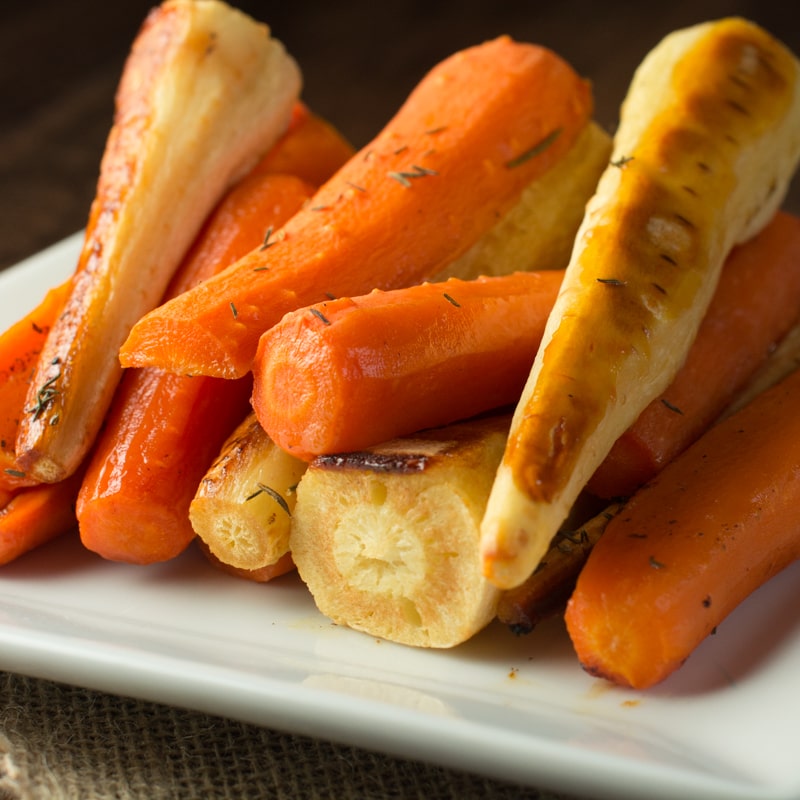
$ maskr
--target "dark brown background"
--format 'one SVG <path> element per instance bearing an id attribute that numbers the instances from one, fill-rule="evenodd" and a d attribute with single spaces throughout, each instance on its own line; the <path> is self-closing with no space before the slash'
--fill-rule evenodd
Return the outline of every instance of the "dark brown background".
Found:
<path id="1" fill-rule="evenodd" d="M 800 53 L 800 28 L 794 3 L 783 0 L 744 2 L 709 0 L 658 2 L 593 3 L 580 0 L 533 2 L 415 0 L 386 4 L 376 0 L 281 2 L 243 0 L 237 5 L 268 24 L 301 64 L 305 80 L 304 99 L 358 145 L 364 144 L 376 133 L 427 69 L 455 50 L 501 33 L 551 46 L 571 62 L 579 72 L 593 81 L 599 122 L 612 129 L 631 74 L 645 53 L 669 30 L 706 19 L 737 13 L 759 22 Z M 148 0 L 30 0 L 2 4 L 0 21 L 0 269 L 83 227 L 94 190 L 98 166 L 111 119 L 113 94 L 128 47 L 152 2 Z M 796 180 L 789 207 L 800 212 Z"/>

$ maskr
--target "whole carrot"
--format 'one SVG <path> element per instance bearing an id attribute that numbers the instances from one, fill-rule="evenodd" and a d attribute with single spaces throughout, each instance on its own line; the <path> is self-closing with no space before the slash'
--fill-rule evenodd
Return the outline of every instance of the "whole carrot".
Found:
<path id="1" fill-rule="evenodd" d="M 253 407 L 263 428 L 278 446 L 307 461 L 317 455 L 358 450 L 426 428 L 442 425 L 515 402 L 523 386 L 563 276 L 561 269 L 463 281 L 456 279 L 324 302 L 290 313 L 261 337 L 254 365 Z"/>
<path id="2" fill-rule="evenodd" d="M 248 411 L 251 382 L 247 377 L 236 381 L 176 375 L 153 369 L 127 371 L 115 396 L 103 430 L 96 443 L 79 498 L 77 510 L 81 540 L 86 547 L 109 559 L 134 563 L 150 563 L 170 559 L 182 551 L 195 536 L 187 513 L 198 484 L 226 437 Z M 313 189 L 295 176 L 261 174 L 246 178 L 229 193 L 211 217 L 172 284 L 172 296 L 209 277 L 263 239 L 265 225 L 277 225 L 295 213 Z"/>
<path id="3" fill-rule="evenodd" d="M 265 244 L 217 277 L 146 315 L 134 327 L 119 355 L 125 366 L 156 366 L 179 373 L 204 374 L 233 378 L 250 370 L 260 335 L 291 310 L 335 296 L 351 296 L 414 284 L 432 275 L 469 248 L 516 201 L 524 187 L 563 158 L 591 118 L 592 104 L 589 86 L 560 58 L 548 50 L 502 37 L 458 53 L 436 66 L 420 83 L 383 131 L 321 187 L 309 204 Z"/>
<path id="4" fill-rule="evenodd" d="M 617 441 L 588 484 L 589 490 L 603 497 L 627 496 L 652 477 L 709 426 L 733 399 L 800 317 L 800 218 L 781 211 L 759 235 L 735 249 L 725 263 L 717 288 L 684 363 L 667 389 L 647 406 L 634 423 Z"/>
<path id="5" fill-rule="evenodd" d="M 70 280 L 48 291 L 39 305 L 10 327 L 0 334 L 0 490 L 12 491 L 21 487 L 34 485 L 40 481 L 22 469 L 16 458 L 15 444 L 22 416 L 30 412 L 27 408 L 27 397 L 30 384 L 49 330 L 61 312 L 70 288 Z M 46 396 L 47 390 L 46 386 L 41 400 Z"/>
<path id="6" fill-rule="evenodd" d="M 800 522 L 796 513 L 800 500 L 800 371 L 795 372 L 732 416 L 712 428 L 632 497 L 624 510 L 611 521 L 584 566 L 566 612 L 567 626 L 580 662 L 590 673 L 641 690 L 660 682 L 680 666 L 707 635 L 753 591 L 800 556 Z"/>

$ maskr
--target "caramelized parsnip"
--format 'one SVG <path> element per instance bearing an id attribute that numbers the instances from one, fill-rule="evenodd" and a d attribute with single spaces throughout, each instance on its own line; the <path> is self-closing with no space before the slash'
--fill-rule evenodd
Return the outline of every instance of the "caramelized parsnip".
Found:
<path id="1" fill-rule="evenodd" d="M 42 481 L 57 482 L 75 470 L 94 441 L 121 375 L 117 351 L 135 322 L 159 302 L 172 275 L 206 217 L 225 190 L 260 158 L 287 126 L 300 88 L 299 69 L 266 27 L 217 0 L 170 0 L 151 12 L 134 43 L 118 88 L 115 119 L 102 161 L 96 197 L 91 208 L 84 245 L 64 312 L 49 334 L 28 395 L 29 412 L 23 419 L 17 441 L 18 459 L 23 468 Z"/>
<path id="2" fill-rule="evenodd" d="M 506 589 L 522 583 L 533 571 L 580 491 L 616 440 L 672 380 L 696 334 L 729 250 L 761 229 L 779 207 L 800 156 L 800 63 L 782 44 L 753 24 L 735 18 L 699 25 L 670 35 L 648 55 L 637 71 L 623 107 L 612 158 L 587 209 L 561 290 L 515 415 L 507 447 L 482 523 L 482 556 L 485 574 L 497 585 Z"/>

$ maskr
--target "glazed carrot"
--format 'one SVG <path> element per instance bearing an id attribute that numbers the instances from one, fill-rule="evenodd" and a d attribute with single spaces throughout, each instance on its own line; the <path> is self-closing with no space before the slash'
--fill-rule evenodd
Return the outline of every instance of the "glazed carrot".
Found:
<path id="1" fill-rule="evenodd" d="M 315 186 L 319 186 L 329 179 L 354 153 L 354 148 L 331 124 L 309 110 L 307 106 L 297 102 L 288 130 L 253 170 L 253 175 L 263 172 L 292 174 Z"/>
<path id="2" fill-rule="evenodd" d="M 800 317 L 800 218 L 781 212 L 759 235 L 734 250 L 724 266 L 719 283 L 684 364 L 663 394 L 648 405 L 635 422 L 617 441 L 588 484 L 589 490 L 603 497 L 628 496 L 700 435 L 723 411 Z"/>
<path id="3" fill-rule="evenodd" d="M 73 529 L 75 525 L 75 505 L 83 470 L 79 470 L 71 476 L 56 484 L 44 484 L 20 489 L 5 507 L 0 508 L 0 565 L 7 564 L 27 552 Z"/>
<path id="4" fill-rule="evenodd" d="M 206 217 L 230 186 L 248 171 L 285 130 L 300 88 L 299 70 L 280 43 L 271 38 L 268 29 L 219 0 L 167 0 L 151 12 L 133 44 L 117 91 L 115 118 L 102 159 L 96 195 L 89 214 L 84 243 L 65 310 L 49 334 L 29 391 L 28 406 L 38 410 L 23 417 L 16 446 L 19 463 L 42 481 L 55 482 L 70 474 L 83 461 L 100 429 L 122 374 L 116 353 L 135 321 L 158 303 Z"/>
<path id="5" fill-rule="evenodd" d="M 130 370 L 123 378 L 95 448 L 80 492 L 77 513 L 82 544 L 108 559 L 136 563 L 149 563 L 167 560 L 179 554 L 195 536 L 189 520 L 189 506 L 201 478 L 230 432 L 248 412 L 251 382 L 248 378 L 232 381 L 211 378 L 179 376 L 154 369 Z M 294 176 L 261 174 L 246 178 L 229 193 L 211 217 L 170 288 L 173 297 L 222 269 L 263 239 L 265 227 L 282 223 L 298 210 L 314 189 Z"/>
<path id="6" fill-rule="evenodd" d="M 611 159 L 587 208 L 557 302 L 515 414 L 504 459 L 488 503 L 482 529 L 482 559 L 486 576 L 502 589 L 519 585 L 533 572 L 575 500 L 616 441 L 669 385 L 686 357 L 716 287 L 724 261 L 734 246 L 752 237 L 772 219 L 784 197 L 800 158 L 800 62 L 782 43 L 757 26 L 737 17 L 698 25 L 670 34 L 647 55 L 635 74 L 623 106 Z"/>
<path id="7" fill-rule="evenodd" d="M 592 112 L 590 88 L 562 59 L 545 49 L 502 37 L 461 52 L 440 63 L 420 83 L 385 129 L 318 191 L 310 203 L 267 243 L 210 281 L 146 315 L 134 327 L 120 354 L 126 366 L 156 366 L 179 373 L 206 374 L 232 378 L 250 370 L 260 336 L 287 312 L 335 296 L 352 296 L 419 283 L 467 250 L 517 200 L 524 187 L 561 160 L 588 123 Z"/>
<path id="8" fill-rule="evenodd" d="M 584 566 L 566 612 L 567 626 L 580 662 L 590 673 L 640 690 L 655 685 L 677 669 L 709 633 L 753 591 L 800 556 L 800 523 L 796 514 L 800 499 L 800 370 L 796 372 L 711 429 L 634 496 L 620 514 L 611 521 Z"/>
<path id="9" fill-rule="evenodd" d="M 426 428 L 448 424 L 517 401 L 563 277 L 562 269 L 469 280 L 455 279 L 324 302 L 290 313 L 261 337 L 254 365 L 253 407 L 262 426 L 274 442 L 294 456 L 308 460 L 317 455 L 358 450 Z"/>
<path id="10" fill-rule="evenodd" d="M 39 483 L 37 479 L 25 473 L 16 461 L 15 444 L 21 418 L 25 415 L 28 388 L 48 332 L 61 311 L 70 288 L 70 280 L 48 291 L 39 305 L 10 327 L 0 334 L 0 490 L 10 490 Z"/>

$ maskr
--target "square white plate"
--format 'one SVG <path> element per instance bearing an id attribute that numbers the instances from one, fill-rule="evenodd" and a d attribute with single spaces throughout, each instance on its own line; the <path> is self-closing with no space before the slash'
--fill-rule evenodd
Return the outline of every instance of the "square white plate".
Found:
<path id="1" fill-rule="evenodd" d="M 213 569 L 192 549 L 170 563 L 144 568 L 105 562 L 82 549 L 75 535 L 68 535 L 0 569 L 0 668 L 123 695 L 188 707 L 274 728 L 317 736 L 554 790 L 595 797 L 790 800 L 800 796 L 800 566 L 796 563 L 744 603 L 670 680 L 645 694 L 624 691 L 594 680 L 580 670 L 560 619 L 543 626 L 527 637 L 515 638 L 498 624 L 452 651 L 423 651 L 398 646 L 332 625 L 316 611 L 313 601 L 295 575 L 263 586 L 236 580 Z M 12 323 L 73 269 L 82 239 L 77 235 L 0 274 L 0 329 Z"/>

